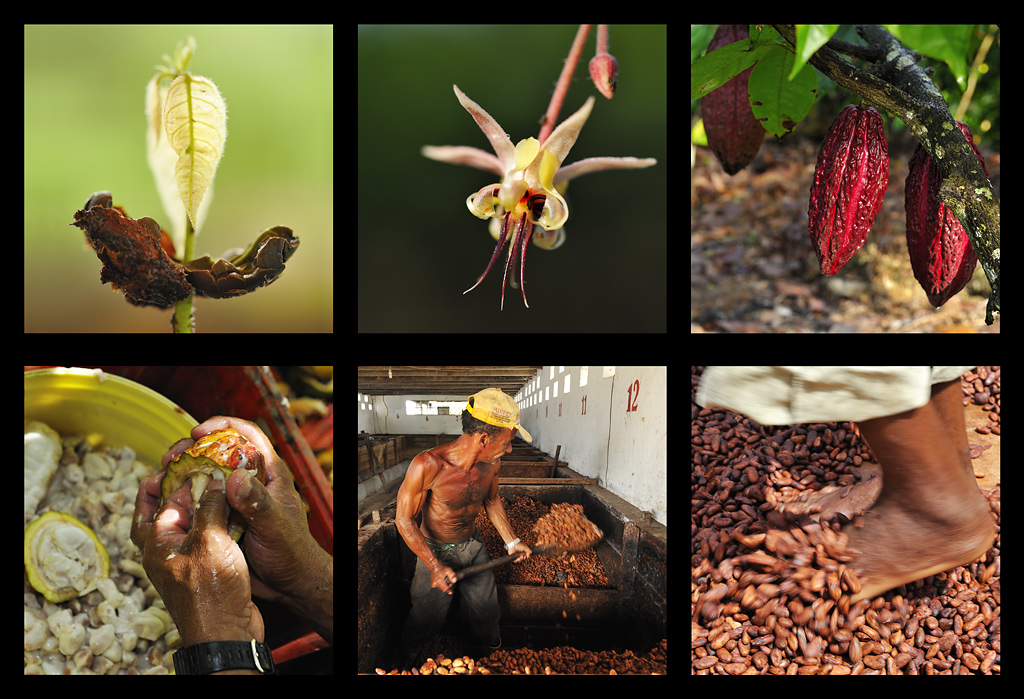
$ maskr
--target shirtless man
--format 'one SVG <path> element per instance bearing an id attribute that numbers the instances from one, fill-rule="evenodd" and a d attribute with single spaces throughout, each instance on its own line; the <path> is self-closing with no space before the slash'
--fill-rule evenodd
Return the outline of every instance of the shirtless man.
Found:
<path id="1" fill-rule="evenodd" d="M 439 630 L 445 621 L 459 569 L 489 561 L 488 554 L 476 531 L 475 520 L 482 506 L 505 543 L 508 553 L 521 552 L 517 562 L 529 557 L 531 549 L 515 537 L 498 494 L 498 475 L 501 455 L 512 452 L 510 444 L 516 430 L 529 442 L 533 439 L 519 423 L 519 409 L 515 402 L 498 389 L 487 389 L 471 397 L 463 416 L 463 434 L 455 441 L 424 452 L 413 459 L 398 494 L 396 524 L 401 535 L 418 560 L 411 589 L 412 609 L 403 634 L 403 642 L 412 650 Z M 480 642 L 491 648 L 500 647 L 499 614 L 493 573 L 489 571 L 469 578 L 459 585 L 461 601 L 469 626 Z M 421 514 L 422 522 L 417 526 L 414 518 Z"/>

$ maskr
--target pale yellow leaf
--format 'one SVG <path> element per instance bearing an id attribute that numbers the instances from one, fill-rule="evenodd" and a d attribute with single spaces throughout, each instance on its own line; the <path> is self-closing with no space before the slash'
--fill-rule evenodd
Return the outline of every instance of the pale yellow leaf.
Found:
<path id="1" fill-rule="evenodd" d="M 168 143 L 178 157 L 174 172 L 179 196 L 192 222 L 196 224 L 198 208 L 208 188 L 212 184 L 217 166 L 222 155 L 226 132 L 226 106 L 216 86 L 208 78 L 183 74 L 174 79 L 166 93 L 163 114 L 163 123 Z"/>

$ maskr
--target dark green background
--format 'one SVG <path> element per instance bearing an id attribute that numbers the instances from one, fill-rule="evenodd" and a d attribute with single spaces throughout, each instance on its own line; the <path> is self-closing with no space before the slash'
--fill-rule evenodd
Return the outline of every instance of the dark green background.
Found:
<path id="1" fill-rule="evenodd" d="M 567 243 L 552 252 L 529 246 L 525 271 L 530 309 L 523 308 L 521 290 L 507 287 L 504 312 L 498 312 L 502 269 L 497 262 L 486 280 L 472 293 L 462 296 L 483 271 L 496 245 L 483 222 L 466 210 L 465 197 L 500 178 L 493 173 L 428 160 L 419 154 L 423 145 L 465 145 L 490 150 L 489 142 L 453 94 L 453 83 L 491 114 L 515 142 L 538 134 L 540 122 L 576 31 L 576 26 L 516 26 L 364 27 L 359 29 L 358 84 L 358 307 L 360 332 L 659 332 L 665 330 L 667 199 L 667 32 L 664 26 L 611 26 L 610 52 L 620 62 L 619 87 L 611 102 L 600 95 L 590 81 L 586 66 L 595 53 L 596 28 L 592 31 L 558 121 L 576 111 L 591 94 L 598 100 L 565 164 L 596 156 L 655 157 L 659 164 L 646 170 L 600 172 L 572 180 L 568 192 Z"/>

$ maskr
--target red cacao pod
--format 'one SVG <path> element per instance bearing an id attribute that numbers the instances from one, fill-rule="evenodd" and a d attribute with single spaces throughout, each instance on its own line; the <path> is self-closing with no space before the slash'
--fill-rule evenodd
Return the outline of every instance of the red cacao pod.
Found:
<path id="1" fill-rule="evenodd" d="M 822 274 L 829 276 L 836 274 L 863 245 L 881 206 L 888 181 L 889 164 L 887 143 L 880 114 L 872 108 L 863 109 L 853 104 L 843 109 L 830 126 L 818 155 L 808 212 L 810 236 L 816 252 Z"/>
<path id="2" fill-rule="evenodd" d="M 765 130 L 754 116 L 749 101 L 748 88 L 749 78 L 753 68 L 749 68 L 731 79 L 725 84 L 702 98 L 702 115 L 708 143 L 720 161 L 724 170 L 731 175 L 737 173 L 752 161 L 757 154 L 764 138 Z M 723 25 L 719 26 L 708 48 L 708 53 L 723 46 L 749 38 L 749 25 Z"/>
<path id="3" fill-rule="evenodd" d="M 914 275 L 926 293 L 930 303 L 938 308 L 964 288 L 971 278 L 978 261 L 965 230 L 953 211 L 939 201 L 938 194 L 943 178 L 927 152 L 919 145 L 910 161 L 905 190 L 907 242 Z M 962 122 L 956 122 L 961 131 L 988 175 L 984 159 L 974 142 L 970 128 Z"/>

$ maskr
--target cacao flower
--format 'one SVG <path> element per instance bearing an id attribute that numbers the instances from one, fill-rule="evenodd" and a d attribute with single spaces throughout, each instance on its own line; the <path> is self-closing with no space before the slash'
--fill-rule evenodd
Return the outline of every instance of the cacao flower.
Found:
<path id="1" fill-rule="evenodd" d="M 936 309 L 963 289 L 970 280 L 978 261 L 963 225 L 951 210 L 939 201 L 938 194 L 942 181 L 940 173 L 927 152 L 919 145 L 910 161 L 905 190 L 906 224 L 907 243 L 914 275 L 926 293 L 929 301 Z M 974 143 L 971 129 L 963 122 L 956 122 L 980 162 L 987 177 L 988 173 L 984 159 Z"/>
<path id="2" fill-rule="evenodd" d="M 888 181 L 889 164 L 887 143 L 880 114 L 872 108 L 863 109 L 853 104 L 843 109 L 830 126 L 819 152 L 808 212 L 810 236 L 816 252 L 822 274 L 829 276 L 836 274 L 863 245 L 881 206 Z"/>
<path id="3" fill-rule="evenodd" d="M 701 110 L 708 143 L 720 161 L 724 170 L 732 176 L 748 165 L 757 154 L 766 132 L 753 114 L 749 100 L 748 89 L 749 78 L 753 68 L 751 67 L 731 79 L 724 85 L 703 97 Z M 749 37 L 749 25 L 733 25 L 721 24 L 708 47 L 708 53 L 714 50 Z"/>
<path id="4" fill-rule="evenodd" d="M 476 148 L 460 146 L 424 146 L 421 151 L 424 156 L 438 161 L 471 166 L 498 174 L 503 180 L 489 185 L 470 195 L 464 202 L 471 213 L 480 219 L 490 219 L 489 232 L 498 243 L 484 272 L 464 294 L 476 288 L 487 275 L 507 241 L 509 246 L 503 281 L 501 308 L 508 274 L 519 258 L 519 279 L 523 280 L 526 247 L 531 238 L 540 249 L 553 250 L 562 245 L 566 236 L 564 226 L 569 216 L 568 207 L 563 195 L 569 181 L 584 174 L 610 169 L 633 169 L 654 166 L 657 161 L 653 158 L 615 157 L 586 158 L 567 165 L 563 164 L 592 110 L 594 98 L 589 98 L 579 110 L 561 123 L 542 144 L 535 137 L 526 138 L 513 145 L 510 137 L 495 119 L 453 84 L 457 99 L 473 118 L 491 143 L 494 155 Z M 528 305 L 523 281 L 524 304 Z"/>

